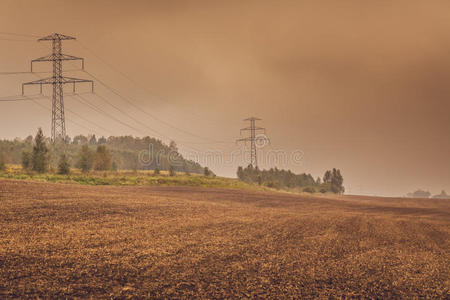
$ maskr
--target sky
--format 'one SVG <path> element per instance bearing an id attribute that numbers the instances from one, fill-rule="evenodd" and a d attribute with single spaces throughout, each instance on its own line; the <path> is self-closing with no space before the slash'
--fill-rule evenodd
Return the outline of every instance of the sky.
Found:
<path id="1" fill-rule="evenodd" d="M 244 119 L 253 116 L 261 118 L 257 125 L 266 128 L 270 143 L 258 149 L 261 168 L 278 167 L 322 177 L 325 170 L 335 167 L 342 171 L 348 193 L 400 196 L 419 188 L 438 194 L 443 189 L 450 191 L 450 34 L 449 1 L 286 1 L 137 1 L 46 1 L 1 0 L 0 8 L 0 99 L 21 95 L 21 83 L 45 77 L 51 69 L 47 64 L 36 65 L 36 74 L 6 74 L 29 71 L 30 60 L 51 53 L 50 43 L 36 42 L 36 38 L 56 32 L 76 37 L 78 41 L 64 41 L 62 52 L 85 58 L 85 73 L 75 62 L 65 63 L 66 76 L 95 79 L 95 94 L 90 94 L 88 86 L 77 88 L 83 99 L 71 95 L 71 86 L 64 89 L 68 135 L 77 134 L 155 136 L 166 142 L 175 140 L 184 154 L 209 166 L 219 175 L 234 176 L 237 166 L 246 164 L 245 145 L 235 143 L 241 128 L 248 126 Z M 26 137 L 40 127 L 50 136 L 50 99 L 40 98 L 34 101 L 0 102 L 0 138 Z M 27 87 L 25 93 L 30 96 L 39 93 L 38 89 Z M 44 88 L 44 94 L 51 97 L 51 90 Z"/>

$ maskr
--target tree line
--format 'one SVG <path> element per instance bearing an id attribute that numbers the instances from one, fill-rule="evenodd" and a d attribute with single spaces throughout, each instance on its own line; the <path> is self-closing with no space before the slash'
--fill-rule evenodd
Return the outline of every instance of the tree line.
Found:
<path id="1" fill-rule="evenodd" d="M 326 171 L 322 179 L 319 177 L 315 180 L 311 174 L 301 173 L 303 174 L 296 174 L 290 171 L 276 168 L 272 168 L 268 170 L 261 170 L 257 167 L 250 165 L 248 167 L 244 168 L 240 166 L 237 171 L 237 176 L 239 180 L 252 184 L 256 184 L 277 189 L 296 189 L 300 188 L 305 192 L 311 192 L 309 193 L 319 192 L 323 193 L 330 192 L 341 194 L 344 193 L 345 189 L 343 185 L 344 180 L 339 169 L 334 169 Z"/>
<path id="2" fill-rule="evenodd" d="M 97 138 L 93 135 L 86 136 L 78 135 L 72 139 L 67 138 L 65 143 L 51 143 L 50 139 L 44 136 L 40 128 L 35 137 L 29 136 L 25 139 L 0 140 L 0 168 L 4 168 L 5 164 L 21 164 L 24 169 L 43 173 L 52 168 L 63 174 L 65 169 L 72 167 L 78 168 L 85 172 L 92 170 L 153 170 L 157 171 L 164 170 L 174 173 L 179 172 L 204 174 L 206 170 L 201 165 L 193 161 L 185 159 L 179 152 L 175 142 L 166 145 L 162 141 L 150 137 L 114 136 Z M 139 157 L 145 155 L 144 160 Z"/>

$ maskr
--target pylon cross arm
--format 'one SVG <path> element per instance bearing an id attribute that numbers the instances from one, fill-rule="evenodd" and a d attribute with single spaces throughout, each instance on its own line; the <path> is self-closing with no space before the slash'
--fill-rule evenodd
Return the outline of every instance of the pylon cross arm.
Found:
<path id="1" fill-rule="evenodd" d="M 70 55 L 64 54 L 57 55 L 53 54 L 46 56 L 35 59 L 31 61 L 31 72 L 33 72 L 33 63 L 40 62 L 46 62 L 58 60 L 64 61 L 75 60 L 81 60 L 82 62 L 82 68 L 84 71 L 84 58 L 82 58 Z"/>
<path id="2" fill-rule="evenodd" d="M 22 86 L 22 94 L 24 94 L 24 86 L 27 85 L 41 85 L 41 87 L 45 84 L 59 84 L 57 83 L 66 84 L 87 83 L 91 83 L 92 89 L 93 91 L 94 87 L 94 83 L 93 80 L 82 79 L 70 77 L 62 77 L 58 79 L 53 77 L 48 77 L 50 78 L 46 78 L 29 82 L 23 83 Z"/>
<path id="3" fill-rule="evenodd" d="M 33 61 L 31 62 L 41 62 L 52 61 L 56 59 L 61 60 L 85 60 L 82 58 L 70 55 L 64 54 L 59 55 L 57 56 L 53 54 L 50 55 L 46 56 L 31 60 Z"/>
<path id="4" fill-rule="evenodd" d="M 74 40 L 77 38 L 69 36 L 57 33 L 54 33 L 54 34 L 38 39 L 38 41 L 43 41 L 60 40 Z"/>

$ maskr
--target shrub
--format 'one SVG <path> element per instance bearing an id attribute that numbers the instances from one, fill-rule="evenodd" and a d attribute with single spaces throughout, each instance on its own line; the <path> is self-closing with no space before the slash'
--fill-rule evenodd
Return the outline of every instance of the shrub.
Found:
<path id="1" fill-rule="evenodd" d="M 153 174 L 156 175 L 160 175 L 160 169 L 159 168 L 155 168 Z"/>
<path id="2" fill-rule="evenodd" d="M 58 165 L 58 174 L 65 175 L 69 174 L 70 172 L 70 164 L 68 160 L 66 155 L 65 154 L 61 154 L 60 159 Z"/>
<path id="3" fill-rule="evenodd" d="M 208 167 L 204 167 L 204 176 L 208 176 L 207 177 L 211 175 L 211 172 Z"/>
<path id="4" fill-rule="evenodd" d="M 270 188 L 279 189 L 281 188 L 281 186 L 279 182 L 273 181 L 267 181 L 269 182 L 265 182 L 264 185 Z"/>
<path id="5" fill-rule="evenodd" d="M 175 170 L 173 166 L 170 166 L 169 169 L 169 176 L 175 176 L 176 174 Z"/>
<path id="6" fill-rule="evenodd" d="M 98 171 L 103 171 L 110 170 L 111 168 L 112 161 L 111 159 L 111 155 L 109 151 L 106 147 L 105 145 L 99 145 L 95 154 L 94 163 L 94 169 Z"/>
<path id="7" fill-rule="evenodd" d="M 303 192 L 311 193 L 315 193 L 315 189 L 311 187 L 305 187 L 303 190 Z"/>

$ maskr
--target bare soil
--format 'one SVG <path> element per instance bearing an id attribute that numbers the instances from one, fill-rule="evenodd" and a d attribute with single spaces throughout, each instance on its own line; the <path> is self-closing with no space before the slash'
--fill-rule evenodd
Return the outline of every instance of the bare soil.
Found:
<path id="1" fill-rule="evenodd" d="M 0 298 L 274 298 L 340 298 L 344 297 L 395 298 L 450 298 L 450 201 L 438 199 L 381 198 L 352 196 L 318 197 L 279 193 L 184 187 L 129 187 L 89 186 L 20 181 L 0 179 Z"/>

